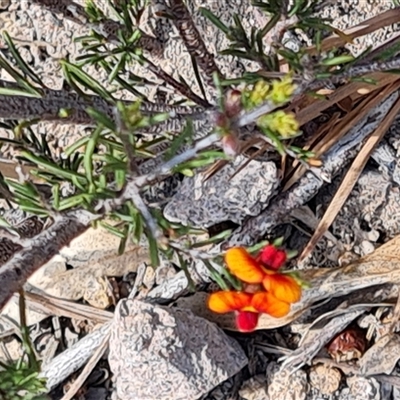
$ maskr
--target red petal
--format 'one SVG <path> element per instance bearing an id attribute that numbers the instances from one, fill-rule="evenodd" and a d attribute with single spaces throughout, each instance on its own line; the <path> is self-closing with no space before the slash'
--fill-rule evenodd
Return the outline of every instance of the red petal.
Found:
<path id="1" fill-rule="evenodd" d="M 289 303 L 294 303 L 299 301 L 301 297 L 301 288 L 294 278 L 287 275 L 276 273 L 271 273 L 266 275 L 263 281 L 264 288 L 279 300 Z"/>
<path id="2" fill-rule="evenodd" d="M 225 313 L 233 311 L 239 310 L 247 306 L 250 306 L 251 302 L 252 295 L 247 293 L 242 292 L 228 291 L 220 291 L 211 294 L 208 299 L 208 306 L 210 310 L 219 313 Z"/>
<path id="3" fill-rule="evenodd" d="M 243 311 L 238 313 L 236 317 L 236 324 L 239 331 L 244 332 L 253 332 L 256 327 L 258 322 L 259 314 L 253 312 Z"/>
<path id="4" fill-rule="evenodd" d="M 258 263 L 245 249 L 240 247 L 236 247 L 228 250 L 225 255 L 225 261 L 227 265 L 229 270 L 238 278 L 244 282 L 249 283 L 261 283 L 265 274 L 261 267 Z"/>
<path id="5" fill-rule="evenodd" d="M 283 266 L 286 261 L 287 257 L 286 252 L 282 250 L 278 250 L 275 246 L 271 245 L 267 245 L 266 247 L 262 249 L 258 257 L 263 266 L 276 270 Z"/>
<path id="6" fill-rule="evenodd" d="M 251 304 L 255 309 L 261 313 L 268 314 L 276 318 L 280 318 L 288 314 L 290 310 L 290 304 L 284 301 L 279 300 L 275 297 L 269 292 L 259 292 L 254 294 L 252 300 Z"/>

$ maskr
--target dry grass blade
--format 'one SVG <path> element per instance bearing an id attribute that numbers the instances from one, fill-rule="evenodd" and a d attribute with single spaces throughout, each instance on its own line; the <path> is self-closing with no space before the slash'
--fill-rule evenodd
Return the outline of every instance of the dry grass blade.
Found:
<path id="1" fill-rule="evenodd" d="M 16 170 L 18 168 L 20 168 L 21 172 L 25 175 L 29 175 L 30 178 L 35 182 L 42 182 L 41 180 L 31 174 L 31 168 L 28 166 L 19 164 L 14 161 L 4 159 L 0 159 L 0 173 L 6 178 L 17 180 L 19 179 L 19 176 Z"/>
<path id="2" fill-rule="evenodd" d="M 382 98 L 382 96 L 386 96 L 393 92 L 393 83 L 392 85 L 388 85 L 382 89 L 376 90 L 366 96 L 364 100 L 359 103 L 354 109 L 338 122 L 334 117 L 333 119 L 336 123 L 332 126 L 332 120 L 329 121 L 321 127 L 319 132 L 315 136 L 322 136 L 322 133 L 327 131 L 328 126 L 333 128 L 324 136 L 323 140 L 316 141 L 314 137 L 311 140 L 316 144 L 312 145 L 308 144 L 304 148 L 314 152 L 317 158 L 321 157 L 328 150 L 339 140 L 355 125 L 367 115 L 372 109 L 378 105 Z M 284 186 L 284 191 L 288 190 L 305 172 L 307 170 L 302 166 L 295 162 L 292 164 L 297 170 L 291 171 L 291 175 Z"/>
<path id="3" fill-rule="evenodd" d="M 104 337 L 102 341 L 82 371 L 79 376 L 73 383 L 67 393 L 63 396 L 61 400 L 69 400 L 73 399 L 75 395 L 78 391 L 81 388 L 91 372 L 92 372 L 98 362 L 103 355 L 106 350 L 107 349 L 110 335 L 109 331 Z"/>
<path id="4" fill-rule="evenodd" d="M 394 24 L 400 21 L 400 6 L 366 20 L 361 23 L 343 31 L 336 30 L 337 33 L 330 36 L 323 40 L 319 49 L 315 46 L 311 46 L 305 49 L 308 54 L 313 55 L 323 51 L 327 51 L 333 48 L 338 48 L 350 43 L 355 39 L 373 32 L 386 26 Z M 286 72 L 287 70 L 287 61 L 281 57 L 280 62 L 280 70 Z M 258 71 L 261 76 L 264 71 Z"/>
<path id="5" fill-rule="evenodd" d="M 382 96 L 386 97 L 393 92 L 393 85 L 389 85 L 384 88 L 376 90 L 371 93 L 350 112 L 346 116 L 346 117 L 339 121 L 323 140 L 317 143 L 311 150 L 315 152 L 317 157 L 321 156 L 343 137 L 346 135 L 349 130 L 359 122 L 374 108 L 378 105 L 382 98 Z"/>
<path id="6" fill-rule="evenodd" d="M 318 219 L 310 208 L 309 206 L 302 206 L 291 211 L 290 216 L 296 220 L 300 221 L 300 222 L 314 231 L 317 227 L 319 223 Z M 325 237 L 333 243 L 338 244 L 337 238 L 330 232 L 326 231 L 324 234 Z M 312 236 L 305 230 L 302 230 L 303 233 L 308 236 Z M 296 228 L 300 230 L 303 228 L 298 225 Z"/>
<path id="7" fill-rule="evenodd" d="M 261 147 L 250 156 L 248 158 L 234 173 L 234 174 L 230 176 L 230 180 L 231 179 L 235 176 L 247 166 L 251 161 L 255 159 L 260 155 L 264 153 L 270 145 L 269 143 L 264 143 Z"/>
<path id="8" fill-rule="evenodd" d="M 329 206 L 320 222 L 314 234 L 300 256 L 298 262 L 302 262 L 311 252 L 317 243 L 334 220 L 350 194 L 367 162 L 371 153 L 387 131 L 400 111 L 400 100 L 397 100 L 392 108 L 373 135 L 371 135 L 355 159 L 349 171 L 346 175 L 338 190 Z M 399 90 L 400 85 L 398 82 L 393 89 Z"/>
<path id="9" fill-rule="evenodd" d="M 85 336 L 73 345 L 42 366 L 42 371 L 39 376 L 46 379 L 46 385 L 49 391 L 53 389 L 84 365 L 85 365 L 92 356 L 97 348 L 101 347 L 101 344 L 104 343 L 104 338 L 111 332 L 112 321 L 109 321 Z"/>
<path id="10" fill-rule="evenodd" d="M 398 33 L 393 36 L 393 37 L 388 39 L 381 44 L 375 48 L 367 55 L 365 57 L 363 60 L 364 62 L 369 60 L 373 60 L 375 58 L 379 58 L 380 53 L 381 53 L 388 50 L 392 48 L 396 48 L 398 45 L 400 38 L 400 33 Z"/>
<path id="11" fill-rule="evenodd" d="M 321 125 L 318 129 L 306 143 L 303 147 L 303 150 L 310 151 L 320 142 L 323 142 L 324 138 L 332 131 L 337 124 L 340 118 L 340 113 L 334 113 L 328 121 Z M 285 183 L 283 188 L 283 192 L 287 190 L 303 175 L 306 170 L 305 166 L 301 164 L 298 159 L 294 159 L 291 164 L 287 166 L 287 170 L 285 174 Z M 318 159 L 318 156 L 316 155 L 315 159 Z"/>
<path id="12" fill-rule="evenodd" d="M 204 182 L 205 182 L 215 175 L 217 173 L 225 166 L 230 162 L 227 160 L 218 160 L 208 168 L 204 173 L 203 183 Z"/>
<path id="13" fill-rule="evenodd" d="M 322 45 L 322 51 L 329 50 L 334 47 L 338 47 L 342 46 L 346 44 L 347 36 L 352 40 L 361 36 L 363 36 L 373 32 L 383 27 L 394 24 L 400 21 L 400 7 L 396 7 L 381 14 L 379 14 L 357 25 L 342 32 L 345 36 L 333 35 L 323 40 Z M 318 52 L 315 46 L 313 46 L 306 49 L 311 54 Z"/>
<path id="14" fill-rule="evenodd" d="M 350 96 L 355 99 L 372 91 L 380 89 L 398 79 L 398 74 L 382 73 L 373 73 L 365 76 L 364 78 L 374 80 L 377 84 L 362 82 L 351 82 L 340 87 L 331 94 L 322 99 L 313 99 L 313 101 L 304 103 L 304 96 L 286 108 L 286 111 L 291 111 L 295 112 L 297 121 L 299 122 L 300 126 L 318 117 L 323 111 Z M 307 104 L 296 111 L 294 108 L 300 104 Z"/>
<path id="15" fill-rule="evenodd" d="M 249 162 L 265 152 L 268 147 L 271 147 L 271 145 L 262 141 L 262 139 L 255 137 L 251 137 L 246 140 L 241 142 L 239 154 L 243 154 L 253 146 L 257 146 L 260 148 L 252 154 L 235 172 L 230 178 L 231 179 L 243 169 L 247 166 Z M 207 181 L 231 161 L 227 160 L 218 160 L 213 164 L 206 170 L 204 171 L 204 175 L 203 182 Z"/>
<path id="16" fill-rule="evenodd" d="M 25 292 L 25 299 L 28 307 L 46 314 L 62 317 L 91 320 L 98 323 L 103 323 L 107 322 L 113 318 L 113 313 L 86 305 L 66 300 L 56 298 L 46 294 L 40 294 Z M 19 294 L 15 293 L 11 299 L 18 302 Z"/>

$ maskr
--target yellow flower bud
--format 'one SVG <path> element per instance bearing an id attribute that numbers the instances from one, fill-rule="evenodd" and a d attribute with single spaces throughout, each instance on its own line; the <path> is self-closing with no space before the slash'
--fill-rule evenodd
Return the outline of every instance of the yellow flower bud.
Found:
<path id="1" fill-rule="evenodd" d="M 271 101 L 277 104 L 283 104 L 287 102 L 291 99 L 296 86 L 293 84 L 292 79 L 288 74 L 281 80 L 277 80 L 273 81 L 272 85 L 272 89 L 269 97 Z"/>
<path id="2" fill-rule="evenodd" d="M 290 113 L 286 113 L 280 110 L 273 113 L 265 115 L 259 118 L 257 122 L 260 128 L 265 128 L 278 133 L 281 137 L 286 139 L 294 136 L 298 133 L 299 125 L 296 119 L 294 114 Z"/>
<path id="3" fill-rule="evenodd" d="M 252 90 L 248 90 L 244 91 L 243 103 L 244 103 L 246 109 L 250 109 L 255 107 L 261 104 L 267 100 L 270 91 L 270 87 L 267 82 L 263 80 L 259 80 L 254 86 Z"/>

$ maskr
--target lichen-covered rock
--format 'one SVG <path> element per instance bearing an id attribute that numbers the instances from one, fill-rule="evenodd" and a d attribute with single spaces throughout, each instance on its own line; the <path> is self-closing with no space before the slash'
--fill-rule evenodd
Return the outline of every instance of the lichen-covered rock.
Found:
<path id="1" fill-rule="evenodd" d="M 178 193 L 173 197 L 164 210 L 164 215 L 171 221 L 202 228 L 209 227 L 220 222 L 230 221 L 240 224 L 246 216 L 255 216 L 268 205 L 270 198 L 274 195 L 279 183 L 276 165 L 272 162 L 264 162 L 252 160 L 242 169 L 237 173 L 238 169 L 246 162 L 245 156 L 238 156 L 234 161 L 226 165 L 206 181 L 204 173 L 200 173 L 192 178 L 185 178 Z"/>
<path id="2" fill-rule="evenodd" d="M 116 311 L 110 341 L 109 364 L 114 375 L 115 389 L 114 397 L 120 400 L 165 400 L 196 399 L 207 393 L 216 386 L 241 370 L 247 363 L 247 358 L 238 344 L 215 325 L 184 310 L 157 306 L 136 300 L 125 300 L 120 302 Z"/>
<path id="3" fill-rule="evenodd" d="M 346 380 L 350 390 L 350 400 L 381 400 L 380 391 L 380 385 L 375 378 L 366 378 L 358 376 L 347 377 L 347 380 Z"/>
<path id="4" fill-rule="evenodd" d="M 267 400 L 269 399 L 267 391 L 267 381 L 265 375 L 258 375 L 244 382 L 240 390 L 239 389 L 239 394 L 243 399 L 248 400 Z"/>
<path id="5" fill-rule="evenodd" d="M 280 370 L 279 364 L 272 362 L 267 366 L 268 392 L 269 398 L 275 400 L 305 400 L 307 395 L 309 384 L 308 386 L 307 375 L 303 370 L 298 370 L 292 374 L 287 370 Z"/>
<path id="6" fill-rule="evenodd" d="M 339 388 L 341 380 L 341 375 L 340 371 L 336 368 L 332 368 L 324 364 L 320 364 L 312 367 L 309 374 L 309 378 L 311 385 L 317 389 L 321 394 L 326 395 L 333 395 Z"/>

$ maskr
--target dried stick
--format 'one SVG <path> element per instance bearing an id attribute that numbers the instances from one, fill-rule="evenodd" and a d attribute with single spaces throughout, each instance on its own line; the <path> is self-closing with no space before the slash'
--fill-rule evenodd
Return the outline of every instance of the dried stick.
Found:
<path id="1" fill-rule="evenodd" d="M 47 262 L 65 246 L 69 244 L 71 240 L 78 236 L 88 229 L 91 221 L 98 217 L 88 212 L 82 210 L 68 213 L 62 216 L 55 217 L 54 224 L 33 238 L 27 241 L 23 249 L 19 251 L 8 261 L 4 264 L 0 270 L 0 309 L 2 309 L 11 297 L 13 293 L 19 291 L 30 276 L 39 268 Z"/>
<path id="2" fill-rule="evenodd" d="M 108 344 L 110 335 L 110 331 L 108 330 L 103 337 L 102 340 L 90 358 L 88 363 L 85 366 L 83 370 L 78 377 L 73 383 L 70 387 L 67 393 L 63 396 L 61 400 L 69 400 L 73 399 L 75 395 L 78 391 L 83 385 L 85 381 L 93 370 L 98 362 L 106 351 L 108 347 Z"/>
<path id="3" fill-rule="evenodd" d="M 112 321 L 109 321 L 93 332 L 84 337 L 70 348 L 66 350 L 48 363 L 42 366 L 42 371 L 39 376 L 47 379 L 46 384 L 49 391 L 51 390 L 73 373 L 83 366 L 92 355 L 97 348 L 103 343 L 104 339 L 110 332 Z"/>
<path id="4" fill-rule="evenodd" d="M 39 89 L 42 94 L 42 98 L 34 98 L 26 96 L 12 96 L 0 95 L 0 118 L 4 120 L 33 120 L 38 119 L 48 121 L 55 121 L 61 124 L 85 124 L 92 125 L 95 123 L 86 110 L 89 108 L 93 108 L 113 119 L 113 105 L 100 97 L 95 95 L 86 95 L 82 97 L 75 93 L 64 90 Z M 145 131 L 152 133 L 161 129 L 172 130 L 183 129 L 185 119 L 190 116 L 196 120 L 200 120 L 203 109 L 196 107 L 161 105 L 147 103 L 141 105 L 141 113 L 146 116 L 150 116 L 158 113 L 162 113 L 166 112 L 170 114 L 170 119 L 154 127 L 151 127 Z M 6 81 L 0 80 L 0 87 L 15 88 L 19 88 L 16 84 Z M 60 117 L 60 111 L 64 109 L 68 111 L 68 117 Z M 127 106 L 132 105 L 134 102 L 122 101 Z"/>

